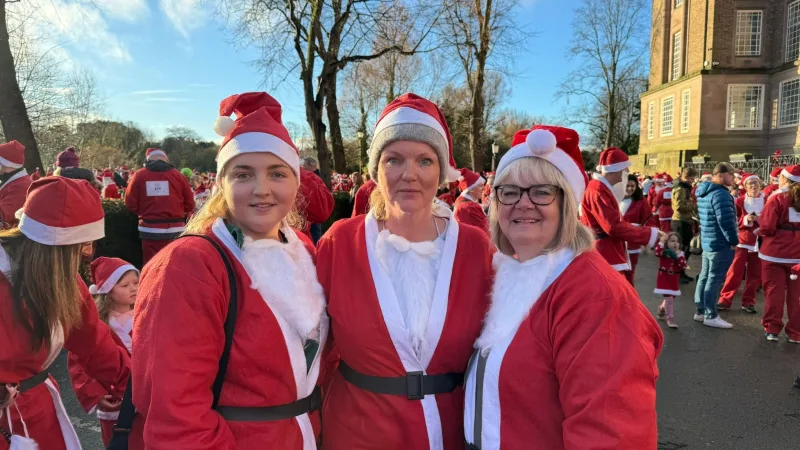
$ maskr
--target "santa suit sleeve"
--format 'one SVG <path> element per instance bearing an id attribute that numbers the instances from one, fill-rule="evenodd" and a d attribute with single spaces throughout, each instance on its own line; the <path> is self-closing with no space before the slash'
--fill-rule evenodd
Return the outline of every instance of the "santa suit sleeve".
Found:
<path id="1" fill-rule="evenodd" d="M 636 247 L 644 245 L 651 247 L 655 245 L 658 234 L 658 229 L 653 227 L 637 227 L 623 220 L 622 219 L 618 205 L 609 201 L 607 196 L 595 192 L 594 195 L 588 195 L 584 197 L 584 201 L 588 204 L 590 210 L 598 212 L 594 216 L 603 232 L 616 239 L 623 240 Z"/>
<path id="2" fill-rule="evenodd" d="M 87 413 L 92 414 L 101 399 L 108 394 L 107 390 L 98 382 L 87 375 L 84 369 L 76 360 L 71 352 L 68 357 L 68 371 L 72 386 L 77 399 L 83 408 Z"/>
<path id="3" fill-rule="evenodd" d="M 180 175 L 181 179 L 184 210 L 186 216 L 190 216 L 194 212 L 195 206 L 194 193 L 188 181 L 181 173 Z"/>
<path id="4" fill-rule="evenodd" d="M 326 299 L 329 299 L 333 265 L 333 239 L 331 236 L 336 233 L 329 232 L 318 241 L 316 256 L 316 264 L 318 281 L 323 288 Z M 333 375 L 338 368 L 340 356 L 336 347 L 332 326 L 331 326 L 322 355 L 322 366 L 320 370 L 319 383 L 324 394 L 333 378 Z M 334 224 L 332 230 L 338 225 Z"/>
<path id="5" fill-rule="evenodd" d="M 227 313 L 228 295 L 223 287 L 227 285 L 225 272 L 214 274 L 210 265 L 196 262 L 211 259 L 208 253 L 182 242 L 181 247 L 173 249 L 170 255 L 173 263 L 151 262 L 142 273 L 134 321 L 133 344 L 133 402 L 138 411 L 146 417 L 143 433 L 144 442 L 149 450 L 187 449 L 200 450 L 236 450 L 237 446 L 233 435 L 225 420 L 211 408 L 213 397 L 211 387 L 217 374 L 225 340 L 223 324 Z"/>
<path id="6" fill-rule="evenodd" d="M 0 222 L 8 224 L 12 224 L 17 222 L 15 215 L 18 209 L 20 209 L 24 203 L 26 195 L 27 187 L 29 187 L 30 183 L 22 183 L 21 180 L 8 186 L 4 189 L 7 191 L 0 202 Z"/>
<path id="7" fill-rule="evenodd" d="M 639 216 L 637 219 L 637 223 L 641 226 L 645 226 L 650 225 L 652 214 L 650 211 L 646 200 L 642 200 L 639 209 L 638 207 Z"/>
<path id="8" fill-rule="evenodd" d="M 330 216 L 334 207 L 334 199 L 332 194 L 322 180 L 316 174 L 301 169 L 301 177 L 300 192 L 303 198 L 305 214 L 305 218 L 308 223 L 324 223 Z"/>
<path id="9" fill-rule="evenodd" d="M 476 203 L 471 201 L 467 202 L 466 201 L 460 203 L 455 209 L 454 215 L 456 220 L 460 223 L 462 223 L 474 226 L 484 231 L 488 236 L 489 230 L 487 217 L 480 206 Z"/>
<path id="10" fill-rule="evenodd" d="M 367 191 L 366 184 L 365 182 L 356 192 L 354 199 L 354 203 L 352 212 L 351 217 L 355 217 L 359 215 L 366 214 L 368 207 L 369 201 L 369 197 L 366 193 Z"/>
<path id="11" fill-rule="evenodd" d="M 772 236 L 776 233 L 778 225 L 781 220 L 780 202 L 778 196 L 772 196 L 766 203 L 759 218 L 759 225 L 758 234 L 762 236 Z"/>
<path id="12" fill-rule="evenodd" d="M 134 214 L 139 215 L 139 203 L 138 192 L 141 190 L 138 188 L 137 177 L 135 173 L 129 180 L 124 201 L 128 209 Z"/>
<path id="13" fill-rule="evenodd" d="M 96 380 L 109 391 L 120 396 L 125 390 L 130 370 L 131 363 L 127 351 L 117 346 L 108 326 L 99 319 L 95 303 L 83 281 L 77 277 L 82 298 L 81 310 L 82 316 L 81 325 L 70 330 L 66 337 L 64 348 L 73 353 L 74 361 L 85 369 L 87 375 Z"/>
<path id="14" fill-rule="evenodd" d="M 584 449 L 603 450 L 656 448 L 657 440 L 657 423 L 655 414 L 657 369 L 656 359 L 661 350 L 663 338 L 658 327 L 641 307 L 634 291 L 622 288 L 619 293 L 607 294 L 584 303 L 578 303 L 552 325 L 555 373 L 561 387 L 559 392 L 563 413 L 563 448 L 568 449 Z"/>

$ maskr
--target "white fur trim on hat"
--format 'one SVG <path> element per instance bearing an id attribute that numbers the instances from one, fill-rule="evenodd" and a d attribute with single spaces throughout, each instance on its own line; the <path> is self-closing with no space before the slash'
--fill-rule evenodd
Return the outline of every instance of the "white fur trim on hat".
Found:
<path id="1" fill-rule="evenodd" d="M 5 167 L 12 168 L 16 169 L 17 168 L 23 167 L 23 164 L 19 164 L 11 162 L 4 158 L 0 157 L 0 165 L 4 166 Z"/>
<path id="2" fill-rule="evenodd" d="M 742 180 L 742 184 L 748 183 L 746 182 L 751 179 L 761 180 L 759 176 L 756 174 L 751 174 Z"/>
<path id="3" fill-rule="evenodd" d="M 147 159 L 149 159 L 154 156 L 162 156 L 167 157 L 167 154 L 162 150 L 155 150 L 146 155 Z"/>
<path id="4" fill-rule="evenodd" d="M 485 180 L 483 177 L 479 176 L 476 180 L 472 185 L 468 186 L 464 192 L 468 192 L 475 188 L 476 187 L 482 184 L 485 184 Z"/>
<path id="5" fill-rule="evenodd" d="M 126 264 L 119 267 L 107 278 L 99 288 L 94 284 L 89 288 L 92 295 L 105 294 L 109 293 L 124 274 L 130 271 L 134 271 L 138 274 L 139 272 L 137 268 L 130 264 Z M 95 292 L 91 292 L 93 287 Z"/>
<path id="6" fill-rule="evenodd" d="M 401 124 L 418 124 L 427 126 L 433 129 L 441 135 L 445 142 L 448 142 L 447 134 L 438 120 L 430 115 L 413 108 L 405 107 L 400 107 L 390 112 L 377 123 L 373 135 L 375 136 L 388 127 Z"/>
<path id="7" fill-rule="evenodd" d="M 630 160 L 620 162 L 616 163 L 603 166 L 604 165 L 598 165 L 596 168 L 598 172 L 604 173 L 608 173 L 619 172 L 631 166 L 632 164 Z"/>
<path id="8" fill-rule="evenodd" d="M 272 153 L 283 161 L 294 171 L 297 176 L 298 184 L 300 179 L 299 173 L 300 163 L 300 159 L 296 150 L 283 140 L 273 135 L 261 132 L 250 132 L 240 134 L 230 139 L 220 151 L 217 156 L 217 173 L 221 172 L 227 162 L 236 156 L 246 153 Z"/>
<path id="9" fill-rule="evenodd" d="M 59 245 L 70 245 L 89 242 L 98 240 L 104 237 L 104 218 L 94 222 L 72 227 L 59 227 L 49 226 L 35 220 L 23 213 L 19 220 L 19 229 L 25 236 L 32 240 L 41 244 L 54 246 Z"/>
<path id="10" fill-rule="evenodd" d="M 513 162 L 519 159 L 530 157 L 541 158 L 551 163 L 564 175 L 573 191 L 575 200 L 580 204 L 586 185 L 582 167 L 578 167 L 576 163 L 567 153 L 556 146 L 557 141 L 554 135 L 548 130 L 537 129 L 530 132 L 526 138 L 526 142 L 518 144 L 510 149 L 501 159 L 496 170 L 496 179 L 502 179 L 504 170 Z"/>
<path id="11" fill-rule="evenodd" d="M 781 172 L 781 175 L 794 182 L 800 182 L 800 176 L 796 176 L 791 174 L 788 170 L 784 168 Z"/>
<path id="12" fill-rule="evenodd" d="M 227 116 L 219 116 L 215 121 L 213 128 L 216 134 L 223 137 L 227 137 L 235 127 L 235 121 L 231 117 Z"/>

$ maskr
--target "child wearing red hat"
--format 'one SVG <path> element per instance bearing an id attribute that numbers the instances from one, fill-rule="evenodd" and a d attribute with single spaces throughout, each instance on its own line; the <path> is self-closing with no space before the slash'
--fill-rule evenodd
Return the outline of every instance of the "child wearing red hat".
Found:
<path id="1" fill-rule="evenodd" d="M 107 324 L 114 333 L 113 337 L 118 346 L 123 347 L 130 354 L 131 350 L 133 318 L 133 310 L 139 284 L 139 271 L 134 266 L 119 258 L 99 257 L 90 264 L 94 284 L 88 288 L 94 298 L 100 319 Z M 109 393 L 100 383 L 87 374 L 83 367 L 71 353 L 68 360 L 68 369 L 74 392 L 80 403 L 87 413 L 96 415 L 100 421 L 102 437 L 105 447 L 109 445 L 113 432 L 113 427 L 118 418 L 121 401 L 121 395 Z"/>
<path id="2" fill-rule="evenodd" d="M 658 318 L 662 320 L 665 319 L 669 328 L 679 328 L 674 321 L 674 305 L 675 297 L 681 295 L 679 284 L 681 272 L 686 269 L 686 261 L 684 253 L 681 250 L 681 242 L 680 235 L 675 232 L 671 232 L 662 238 L 655 251 L 655 255 L 659 258 L 659 271 L 657 275 L 656 288 L 653 293 L 664 295 L 664 299 L 658 309 Z"/>
<path id="3" fill-rule="evenodd" d="M 459 179 L 459 188 L 461 192 L 460 196 L 454 201 L 454 217 L 459 222 L 474 226 L 482 230 L 488 235 L 489 230 L 487 217 L 479 201 L 485 184 L 485 179 L 478 174 L 468 169 L 460 169 L 462 175 Z"/>

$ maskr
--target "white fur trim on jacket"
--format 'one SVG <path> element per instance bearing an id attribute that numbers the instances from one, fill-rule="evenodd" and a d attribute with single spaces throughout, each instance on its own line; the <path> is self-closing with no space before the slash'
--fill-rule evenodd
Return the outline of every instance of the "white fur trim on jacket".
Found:
<path id="1" fill-rule="evenodd" d="M 34 241 L 44 245 L 56 246 L 78 244 L 98 240 L 104 237 L 104 218 L 94 222 L 72 227 L 61 227 L 49 226 L 33 219 L 23 213 L 19 221 L 19 229 L 25 236 Z"/>
<path id="2" fill-rule="evenodd" d="M 655 294 L 669 295 L 676 296 L 680 296 L 681 294 L 680 290 L 676 290 L 662 289 L 657 288 L 653 290 Z"/>
<path id="3" fill-rule="evenodd" d="M 0 185 L 0 191 L 13 182 L 28 175 L 26 171 L 24 169 L 19 172 L 15 174 L 11 177 L 5 182 Z"/>

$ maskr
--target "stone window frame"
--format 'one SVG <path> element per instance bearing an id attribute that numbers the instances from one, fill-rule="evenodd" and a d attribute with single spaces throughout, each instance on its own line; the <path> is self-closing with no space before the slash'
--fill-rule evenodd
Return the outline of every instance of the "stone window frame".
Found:
<path id="1" fill-rule="evenodd" d="M 759 56 L 762 54 L 763 30 L 763 10 L 757 9 L 742 9 L 736 11 L 736 27 L 734 47 L 736 56 L 749 56 L 747 57 Z M 740 38 L 745 36 L 749 34 L 750 38 L 741 48 L 751 48 L 752 36 L 757 36 L 757 46 L 755 51 L 751 50 L 740 50 Z M 755 14 L 758 15 L 758 30 L 754 32 L 751 30 L 739 30 L 742 25 L 746 28 L 751 26 L 753 23 L 750 16 Z M 748 20 L 741 20 L 746 17 Z"/>
<path id="2" fill-rule="evenodd" d="M 779 83 L 778 96 L 778 128 L 796 127 L 800 121 L 800 77 L 790 78 Z M 784 122 L 784 101 L 785 101 L 783 89 L 785 85 L 791 83 L 798 83 L 795 96 L 796 112 L 796 117 L 794 122 Z"/>
<path id="3" fill-rule="evenodd" d="M 763 117 L 765 94 L 765 84 L 749 83 L 732 83 L 727 86 L 726 104 L 725 127 L 725 131 L 744 131 L 763 130 Z M 758 98 L 757 113 L 755 117 L 758 125 L 751 127 L 730 127 L 731 109 L 731 90 L 738 88 L 752 88 L 754 87 L 758 88 L 760 94 Z"/>
<path id="4" fill-rule="evenodd" d="M 690 124 L 690 115 L 691 89 L 685 89 L 681 94 L 681 120 L 680 133 L 688 133 Z"/>
<path id="5" fill-rule="evenodd" d="M 661 99 L 660 130 L 659 137 L 668 137 L 673 136 L 675 122 L 674 118 L 675 114 L 675 95 L 671 95 Z M 669 113 L 666 105 L 667 101 L 670 101 L 669 109 Z M 667 123 L 669 126 L 668 131 L 665 131 Z"/>
<path id="6" fill-rule="evenodd" d="M 682 31 L 677 31 L 679 32 L 674 33 L 672 39 L 672 58 L 671 77 L 671 81 L 674 81 L 680 78 L 682 73 L 682 69 L 681 65 L 682 59 Z"/>

